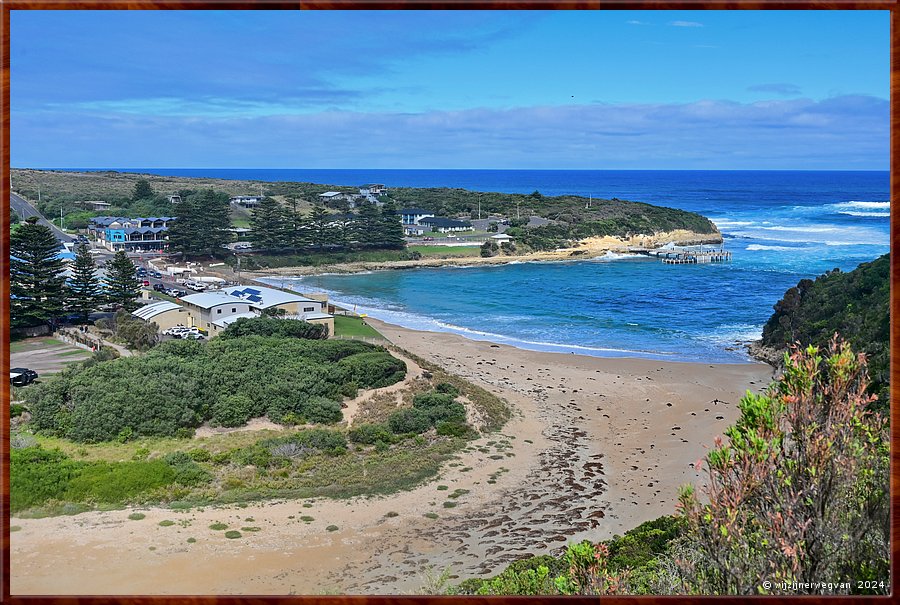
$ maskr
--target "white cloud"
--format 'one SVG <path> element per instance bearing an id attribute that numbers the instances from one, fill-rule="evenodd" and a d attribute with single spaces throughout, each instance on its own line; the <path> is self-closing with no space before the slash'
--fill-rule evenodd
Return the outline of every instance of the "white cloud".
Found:
<path id="1" fill-rule="evenodd" d="M 703 23 L 688 21 L 682 21 L 678 20 L 669 23 L 670 26 L 679 27 L 703 27 Z"/>
<path id="2" fill-rule="evenodd" d="M 635 25 L 650 25 L 648 24 L 650 23 L 637 20 L 630 20 L 626 21 L 626 24 Z"/>
<path id="3" fill-rule="evenodd" d="M 220 118 L 141 116 L 121 113 L 45 115 L 12 113 L 11 148 L 13 166 L 132 167 L 156 166 L 374 168 L 729 169 L 887 169 L 889 136 L 888 101 L 872 97 L 847 96 L 818 101 L 799 99 L 743 103 L 727 101 L 701 101 L 683 104 L 598 104 L 404 113 L 374 113 L 330 111 L 315 114 Z M 172 146 L 172 133 L 177 133 L 178 145 Z"/>

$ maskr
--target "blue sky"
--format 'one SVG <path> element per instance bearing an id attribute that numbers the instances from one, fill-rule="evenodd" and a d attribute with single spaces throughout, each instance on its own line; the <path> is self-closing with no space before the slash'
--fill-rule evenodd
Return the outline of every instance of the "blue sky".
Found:
<path id="1" fill-rule="evenodd" d="M 11 156 L 16 167 L 506 168 L 619 169 L 888 169 L 889 19 L 888 11 L 357 11 L 11 11 Z"/>

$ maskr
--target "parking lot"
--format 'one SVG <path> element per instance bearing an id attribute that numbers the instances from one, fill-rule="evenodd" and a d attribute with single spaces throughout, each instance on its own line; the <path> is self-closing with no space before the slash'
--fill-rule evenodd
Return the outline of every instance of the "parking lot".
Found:
<path id="1" fill-rule="evenodd" d="M 26 368 L 36 371 L 41 377 L 58 372 L 71 363 L 83 360 L 91 356 L 91 352 L 65 343 L 53 337 L 38 337 L 12 342 L 10 346 L 10 367 L 19 367 Z"/>

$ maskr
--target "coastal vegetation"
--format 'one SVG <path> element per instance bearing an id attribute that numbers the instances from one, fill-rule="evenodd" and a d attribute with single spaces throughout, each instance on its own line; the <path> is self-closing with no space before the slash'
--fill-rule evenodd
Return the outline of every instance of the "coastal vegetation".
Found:
<path id="1" fill-rule="evenodd" d="M 699 464 L 709 475 L 702 488 L 682 487 L 677 516 L 655 519 L 606 542 L 570 544 L 561 556 L 546 555 L 518 561 L 494 578 L 468 580 L 448 591 L 453 594 L 510 595 L 696 594 L 733 595 L 823 593 L 828 594 L 885 594 L 889 592 L 889 444 L 886 420 L 880 413 L 871 410 L 865 356 L 854 354 L 847 344 L 834 338 L 823 351 L 815 347 L 795 348 L 787 359 L 783 374 L 763 395 L 748 394 L 740 401 L 740 416 Z M 822 576 L 836 579 L 833 587 L 817 583 Z"/>
<path id="2" fill-rule="evenodd" d="M 341 420 L 339 399 L 361 388 L 375 388 L 398 382 L 405 374 L 405 364 L 381 348 L 357 341 L 314 341 L 282 336 L 247 336 L 239 338 L 221 338 L 205 344 L 193 341 L 166 341 L 143 355 L 86 366 L 73 366 L 25 391 L 24 396 L 35 430 L 83 442 L 126 440 L 139 436 L 168 436 L 189 435 L 205 421 L 232 426 L 244 423 L 252 417 L 267 416 L 273 421 L 286 424 L 331 423 Z"/>
<path id="3" fill-rule="evenodd" d="M 888 398 L 890 345 L 889 332 L 890 259 L 887 254 L 871 262 L 864 263 L 852 271 L 844 273 L 836 269 L 818 277 L 814 280 L 804 279 L 785 293 L 784 297 L 775 304 L 774 313 L 764 326 L 761 344 L 775 353 L 767 356 L 768 361 L 777 362 L 787 348 L 794 343 L 824 347 L 837 331 L 856 350 L 866 354 L 872 392 L 880 396 L 874 405 L 882 410 L 887 410 Z"/>

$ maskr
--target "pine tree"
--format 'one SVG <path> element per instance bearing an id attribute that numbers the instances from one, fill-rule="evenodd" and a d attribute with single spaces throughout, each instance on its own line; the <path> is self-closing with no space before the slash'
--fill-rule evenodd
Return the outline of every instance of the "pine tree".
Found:
<path id="1" fill-rule="evenodd" d="M 107 266 L 107 296 L 111 303 L 127 310 L 133 310 L 139 305 L 134 301 L 140 294 L 140 283 L 136 275 L 136 267 L 123 250 L 119 250 Z"/>
<path id="2" fill-rule="evenodd" d="M 97 267 L 87 245 L 83 243 L 76 248 L 76 255 L 71 271 L 71 276 L 67 284 L 68 289 L 67 306 L 68 310 L 80 314 L 83 322 L 87 323 L 89 314 L 99 306 L 102 302 L 103 287 L 97 275 Z"/>
<path id="3" fill-rule="evenodd" d="M 62 312 L 65 298 L 64 278 L 61 274 L 64 265 L 59 257 L 60 245 L 50 229 L 43 225 L 37 224 L 37 218 L 31 217 L 10 235 L 10 322 L 13 327 L 32 326 L 44 323 L 53 323 Z"/>
<path id="4" fill-rule="evenodd" d="M 169 229 L 169 246 L 173 251 L 181 253 L 185 256 L 214 255 L 221 253 L 223 245 L 229 241 L 231 235 L 228 230 L 231 225 L 228 195 L 209 190 L 191 195 L 175 206 L 175 219 Z"/>
<path id="5" fill-rule="evenodd" d="M 293 246 L 293 220 L 289 215 L 289 211 L 271 197 L 265 197 L 253 211 L 250 223 L 251 230 L 250 238 L 256 248 L 264 250 L 280 251 Z"/>
<path id="6" fill-rule="evenodd" d="M 362 203 L 359 208 L 357 219 L 355 223 L 354 228 L 356 239 L 360 246 L 367 247 L 378 247 L 381 239 L 381 216 L 379 210 L 374 204 L 368 203 Z"/>
<path id="7" fill-rule="evenodd" d="M 140 179 L 135 184 L 132 195 L 132 201 L 136 201 L 146 199 L 154 198 L 154 192 L 148 180 L 144 179 Z"/>
<path id="8" fill-rule="evenodd" d="M 379 226 L 379 247 L 394 249 L 400 249 L 405 247 L 405 240 L 399 214 L 393 201 L 388 201 L 381 207 L 381 220 Z"/>
<path id="9" fill-rule="evenodd" d="M 329 215 L 323 206 L 314 206 L 308 218 L 304 221 L 307 233 L 309 239 L 309 243 L 320 249 L 334 240 L 332 229 L 329 225 L 330 220 Z"/>

